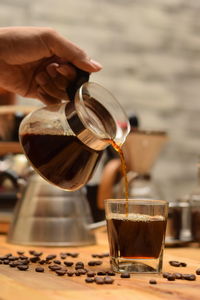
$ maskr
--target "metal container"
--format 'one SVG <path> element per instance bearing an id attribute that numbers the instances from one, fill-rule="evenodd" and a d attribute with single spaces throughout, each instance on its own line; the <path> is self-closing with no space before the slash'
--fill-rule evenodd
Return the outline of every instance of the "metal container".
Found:
<path id="1" fill-rule="evenodd" d="M 105 221 L 93 223 L 90 208 L 85 195 L 85 189 L 73 192 L 69 192 L 59 189 L 48 183 L 38 175 L 33 175 L 30 179 L 29 183 L 25 191 L 24 195 L 19 201 L 16 207 L 8 235 L 8 242 L 16 244 L 43 246 L 77 246 L 93 244 L 95 243 L 95 237 L 92 229 L 100 226 L 105 225 Z"/>
<path id="2" fill-rule="evenodd" d="M 189 200 L 187 196 L 184 197 L 176 200 L 177 201 L 171 202 L 169 203 L 168 218 L 166 233 L 166 240 L 165 238 L 166 245 L 174 245 L 186 243 L 192 241 L 191 222 L 191 206 Z"/>

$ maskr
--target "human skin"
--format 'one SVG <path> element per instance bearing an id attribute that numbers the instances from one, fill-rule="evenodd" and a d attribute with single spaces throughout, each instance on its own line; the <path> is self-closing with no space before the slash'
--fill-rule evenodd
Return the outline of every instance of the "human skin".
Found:
<path id="1" fill-rule="evenodd" d="M 5 28 L 0 28 L 0 88 L 21 96 L 31 98 L 35 98 L 40 100 L 46 104 L 58 103 L 62 100 L 67 98 L 66 89 L 71 81 L 75 80 L 76 75 L 76 71 L 73 65 L 87 72 L 98 72 L 102 67 L 98 62 L 91 60 L 85 52 L 79 47 L 61 35 L 52 28 L 42 27 L 7 27 Z"/>

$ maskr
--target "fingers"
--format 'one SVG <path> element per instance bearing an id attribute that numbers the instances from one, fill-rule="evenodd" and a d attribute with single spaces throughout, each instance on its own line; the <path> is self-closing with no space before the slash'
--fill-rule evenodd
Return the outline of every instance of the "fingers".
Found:
<path id="1" fill-rule="evenodd" d="M 61 100 L 57 98 L 52 97 L 44 92 L 41 88 L 38 88 L 37 91 L 37 98 L 41 100 L 45 105 L 58 104 L 62 101 Z"/>
<path id="2" fill-rule="evenodd" d="M 66 86 L 62 86 L 62 91 L 61 89 L 57 87 L 56 82 L 51 79 L 48 75 L 48 74 L 44 72 L 40 72 L 42 73 L 37 74 L 35 79 L 37 83 L 39 88 L 43 90 L 44 93 L 53 97 L 63 99 L 68 99 L 67 94 L 65 91 L 67 85 L 67 81 L 65 85 Z"/>
<path id="3" fill-rule="evenodd" d="M 91 72 L 96 72 L 102 69 L 102 68 L 101 64 L 95 61 L 90 59 L 84 51 L 76 45 L 70 41 L 66 39 L 57 33 L 58 32 L 51 31 L 50 34 L 46 40 L 47 45 L 52 53 L 63 59 L 64 61 L 69 62 L 70 62 L 79 68 L 86 71 Z"/>
<path id="4" fill-rule="evenodd" d="M 60 65 L 56 62 L 54 62 L 49 64 L 41 71 L 35 76 L 35 80 L 38 88 L 37 87 L 37 92 L 39 96 L 40 99 L 47 104 L 55 103 L 68 99 L 68 94 L 67 96 L 66 90 L 69 85 L 71 81 L 73 81 L 76 75 L 76 73 L 73 67 L 65 64 L 66 65 Z"/>

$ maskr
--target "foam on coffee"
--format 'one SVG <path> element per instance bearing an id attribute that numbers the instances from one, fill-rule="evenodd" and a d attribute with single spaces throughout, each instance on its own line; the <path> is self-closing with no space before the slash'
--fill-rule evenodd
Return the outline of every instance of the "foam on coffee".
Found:
<path id="1" fill-rule="evenodd" d="M 132 213 L 128 214 L 128 216 L 126 215 L 121 214 L 117 213 L 110 213 L 108 217 L 107 215 L 107 219 L 114 219 L 118 220 L 125 221 L 143 222 L 160 221 L 164 221 L 164 217 L 159 215 L 152 216 L 140 214 Z"/>

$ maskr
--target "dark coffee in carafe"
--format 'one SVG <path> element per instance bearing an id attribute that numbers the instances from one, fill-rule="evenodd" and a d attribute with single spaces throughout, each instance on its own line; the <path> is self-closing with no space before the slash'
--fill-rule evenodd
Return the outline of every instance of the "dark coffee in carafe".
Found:
<path id="1" fill-rule="evenodd" d="M 28 158 L 42 177 L 48 181 L 66 190 L 76 190 L 85 185 L 92 175 L 97 163 L 101 157 L 103 151 L 97 151 L 86 146 L 75 136 L 40 134 L 26 134 L 21 136 L 21 142 Z"/>

